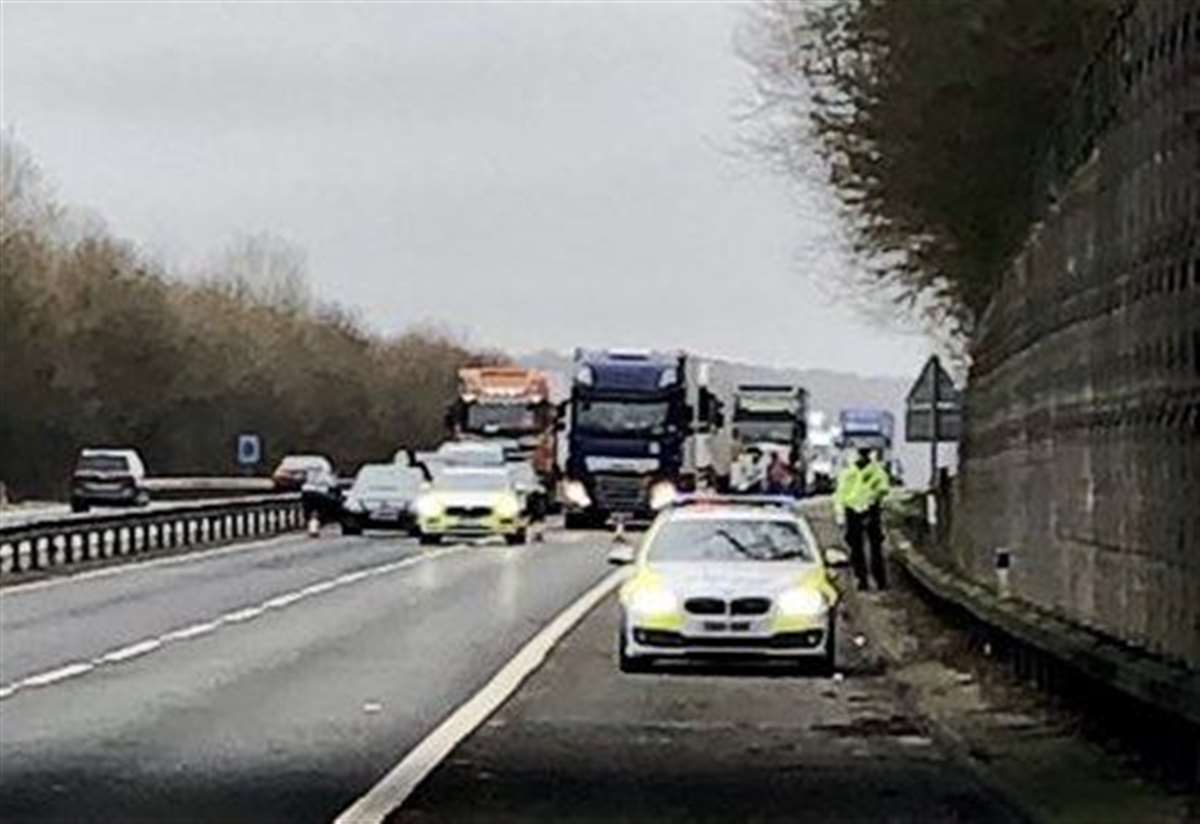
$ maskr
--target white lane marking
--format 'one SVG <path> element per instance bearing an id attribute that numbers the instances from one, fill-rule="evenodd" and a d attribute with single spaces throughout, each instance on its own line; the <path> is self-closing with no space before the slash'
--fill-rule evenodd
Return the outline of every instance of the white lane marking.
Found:
<path id="1" fill-rule="evenodd" d="M 220 557 L 228 554 L 256 549 L 293 541 L 309 544 L 312 540 L 299 533 L 291 532 L 266 538 L 210 549 L 198 547 L 181 554 L 159 559 L 131 562 L 48 579 L 0 587 L 0 597 L 7 598 L 46 588 L 99 578 L 141 572 L 160 567 L 191 563 Z"/>
<path id="2" fill-rule="evenodd" d="M 27 678 L 18 683 L 22 687 L 40 687 L 49 685 L 65 679 L 81 675 L 94 669 L 94 663 L 77 662 Z M 16 689 L 17 685 L 13 685 L 13 689 Z"/>
<path id="3" fill-rule="evenodd" d="M 97 664 L 116 663 L 134 658 L 151 652 L 161 647 L 163 642 L 160 638 L 150 638 L 109 652 L 98 657 L 93 663 Z"/>
<path id="4" fill-rule="evenodd" d="M 277 609 L 285 607 L 297 601 L 302 600 L 305 596 L 297 592 L 291 592 L 269 599 L 262 604 L 267 609 Z"/>
<path id="5" fill-rule="evenodd" d="M 335 819 L 335 824 L 374 824 L 402 805 L 425 777 L 464 739 L 483 723 L 544 661 L 552 648 L 593 608 L 619 585 L 629 572 L 619 568 L 591 588 L 544 627 L 475 695 L 459 707 L 411 751 L 382 779 Z"/>
<path id="6" fill-rule="evenodd" d="M 257 606 L 243 608 L 224 614 L 220 619 L 221 623 L 227 624 L 240 623 L 257 617 L 263 613 L 266 609 L 262 604 Z"/>
<path id="7" fill-rule="evenodd" d="M 198 637 L 209 633 L 217 629 L 222 623 L 218 620 L 195 624 L 175 630 L 171 631 L 160 636 L 160 640 L 166 643 Z"/>
<path id="8" fill-rule="evenodd" d="M 149 638 L 104 654 L 90 662 L 73 663 L 56 669 L 36 674 L 0 687 L 0 702 L 26 687 L 39 687 L 89 672 L 100 667 L 120 663 L 162 648 L 172 643 L 191 639 L 211 633 L 221 627 L 245 622 L 256 618 L 273 609 L 279 609 L 313 595 L 330 591 L 359 581 L 384 575 L 424 562 L 471 549 L 469 545 L 458 544 L 426 552 L 419 552 L 394 561 L 339 576 L 295 591 L 283 593 L 256 605 L 231 610 L 211 620 L 172 630 L 153 638 Z"/>

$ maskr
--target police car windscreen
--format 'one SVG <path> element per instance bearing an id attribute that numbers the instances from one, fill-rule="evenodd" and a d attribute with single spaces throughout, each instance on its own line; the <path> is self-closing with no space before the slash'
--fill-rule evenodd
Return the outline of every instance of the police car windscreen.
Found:
<path id="1" fill-rule="evenodd" d="M 811 561 L 815 558 L 814 549 L 796 523 L 791 521 L 732 519 L 705 519 L 692 520 L 684 519 L 665 522 L 656 535 L 647 555 L 650 562 L 676 562 Z"/>

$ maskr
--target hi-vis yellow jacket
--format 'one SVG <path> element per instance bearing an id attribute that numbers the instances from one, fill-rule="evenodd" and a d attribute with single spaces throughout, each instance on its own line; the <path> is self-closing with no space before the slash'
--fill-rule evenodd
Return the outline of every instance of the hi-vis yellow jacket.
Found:
<path id="1" fill-rule="evenodd" d="M 871 506 L 882 501 L 890 489 L 890 482 L 887 471 L 878 461 L 873 460 L 860 469 L 856 464 L 852 463 L 846 466 L 839 475 L 833 503 L 839 513 L 847 509 L 860 513 L 867 511 Z"/>

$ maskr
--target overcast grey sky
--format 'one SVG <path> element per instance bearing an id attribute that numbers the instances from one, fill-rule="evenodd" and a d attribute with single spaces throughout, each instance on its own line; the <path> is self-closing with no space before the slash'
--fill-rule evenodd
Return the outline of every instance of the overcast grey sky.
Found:
<path id="1" fill-rule="evenodd" d="M 240 232 L 274 232 L 307 248 L 317 294 L 356 308 L 377 331 L 393 331 L 421 320 L 443 322 L 479 343 L 520 351 L 609 345 L 672 346 L 770 364 L 914 375 L 931 346 L 923 337 L 875 327 L 816 284 L 847 265 L 836 252 L 835 227 L 819 197 L 808 198 L 732 154 L 737 128 L 732 115 L 749 79 L 732 46 L 744 8 L 697 5 L 127 4 L 3 4 L 3 119 L 32 150 L 55 182 L 60 199 L 100 213 L 115 231 L 181 269 L 198 266 Z"/>

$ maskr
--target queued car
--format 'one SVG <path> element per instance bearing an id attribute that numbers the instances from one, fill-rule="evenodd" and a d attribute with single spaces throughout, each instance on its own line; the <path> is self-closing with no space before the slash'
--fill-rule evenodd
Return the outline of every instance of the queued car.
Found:
<path id="1" fill-rule="evenodd" d="M 702 497 L 688 496 L 678 500 L 658 515 L 638 549 L 619 543 L 610 554 L 610 562 L 634 564 L 633 573 L 620 591 L 621 618 L 617 641 L 619 669 L 626 672 L 646 671 L 656 660 L 745 656 L 817 665 L 824 672 L 833 672 L 836 643 L 836 615 L 839 596 L 809 523 L 795 511 L 793 498 L 772 496 Z"/>
<path id="2" fill-rule="evenodd" d="M 126 448 L 84 448 L 79 455 L 71 478 L 70 506 L 73 512 L 85 512 L 92 506 L 145 506 L 151 501 L 146 482 L 146 471 L 138 451 Z"/>
<path id="3" fill-rule="evenodd" d="M 458 441 L 447 441 L 440 446 L 435 454 L 437 460 L 446 466 L 453 467 L 503 467 L 507 461 L 504 449 L 501 445 L 488 442 Z"/>
<path id="4" fill-rule="evenodd" d="M 310 454 L 286 455 L 272 474 L 272 481 L 276 491 L 301 491 L 304 485 L 311 480 L 334 475 L 332 463 L 325 456 Z"/>
<path id="5" fill-rule="evenodd" d="M 359 471 L 342 501 L 341 526 L 343 534 L 352 535 L 360 534 L 366 529 L 394 529 L 412 532 L 416 525 L 415 503 L 422 491 L 425 476 L 418 468 L 381 463 L 364 465 Z"/>
<path id="6" fill-rule="evenodd" d="M 505 467 L 451 467 L 434 473 L 431 487 L 418 498 L 416 505 L 418 535 L 422 543 L 434 544 L 447 537 L 472 538 L 499 536 L 512 545 L 523 544 L 527 541 L 529 517 Z"/>

